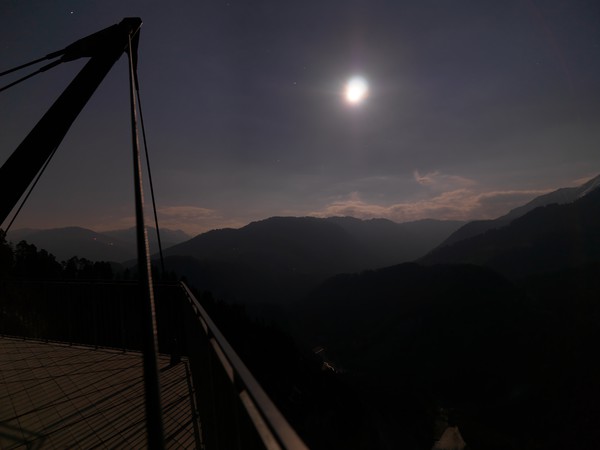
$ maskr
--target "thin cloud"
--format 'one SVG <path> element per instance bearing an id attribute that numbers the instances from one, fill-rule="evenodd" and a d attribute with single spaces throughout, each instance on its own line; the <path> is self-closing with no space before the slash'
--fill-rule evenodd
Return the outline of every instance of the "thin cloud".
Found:
<path id="1" fill-rule="evenodd" d="M 205 218 L 215 217 L 215 215 L 218 215 L 216 211 L 212 209 L 205 208 L 193 206 L 170 206 L 166 207 L 162 207 L 158 209 L 158 213 L 162 216 L 166 218 L 170 218 L 175 217 L 185 220 L 197 220 Z"/>
<path id="2" fill-rule="evenodd" d="M 572 181 L 571 184 L 573 186 L 580 186 L 591 180 L 593 178 L 599 175 L 597 174 L 593 174 L 595 175 L 591 175 L 583 177 L 578 178 Z"/>
<path id="3" fill-rule="evenodd" d="M 476 181 L 465 177 L 454 175 L 443 174 L 438 170 L 424 174 L 421 174 L 418 170 L 414 170 L 413 175 L 414 178 L 417 183 L 434 191 L 447 191 L 475 186 L 477 184 Z"/>
<path id="4" fill-rule="evenodd" d="M 351 216 L 363 219 L 378 218 L 386 218 L 398 222 L 404 222 L 430 218 L 444 220 L 466 220 L 495 218 L 507 213 L 511 209 L 522 205 L 537 196 L 549 192 L 548 190 L 519 190 L 479 192 L 469 189 L 457 189 L 436 195 L 428 199 L 424 199 L 387 205 L 380 205 L 363 201 L 357 193 L 353 193 L 346 199 L 333 202 L 321 210 L 310 214 L 318 217 L 339 216 Z"/>

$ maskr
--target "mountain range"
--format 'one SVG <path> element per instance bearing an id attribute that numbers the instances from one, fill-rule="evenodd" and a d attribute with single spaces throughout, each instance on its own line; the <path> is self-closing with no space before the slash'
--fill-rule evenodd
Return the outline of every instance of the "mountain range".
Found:
<path id="1" fill-rule="evenodd" d="M 514 220 L 537 208 L 553 204 L 565 204 L 573 202 L 578 199 L 583 197 L 600 186 L 600 174 L 581 185 L 576 187 L 571 187 L 561 188 L 546 194 L 537 197 L 524 205 L 513 209 L 506 214 L 495 219 L 489 220 L 475 220 L 469 222 L 454 232 L 445 240 L 439 245 L 442 247 L 453 244 L 459 241 L 484 233 L 489 230 L 497 229 L 510 224 Z"/>
<path id="2" fill-rule="evenodd" d="M 537 208 L 517 218 L 504 227 L 488 230 L 480 234 L 437 248 L 418 261 L 424 264 L 451 263 L 466 263 L 489 267 L 510 278 L 515 279 L 530 275 L 583 266 L 600 260 L 600 189 L 595 189 L 571 203 L 557 204 L 555 203 Z"/>
<path id="3" fill-rule="evenodd" d="M 600 175 L 577 188 L 565 188 L 543 195 L 495 220 L 470 222 L 427 220 L 399 223 L 384 219 L 361 220 L 349 217 L 275 217 L 251 223 L 241 228 L 213 230 L 191 238 L 181 231 L 162 229 L 162 236 L 166 267 L 182 276 L 201 289 L 209 290 L 229 301 L 287 303 L 300 298 L 330 276 L 380 268 L 410 261 L 426 264 L 445 263 L 469 263 L 489 267 L 510 278 L 583 264 L 596 259 L 595 216 L 595 189 L 600 183 Z M 75 256 L 96 260 L 124 262 L 135 265 L 135 232 L 134 228 L 99 233 L 85 228 L 72 227 L 50 230 L 18 230 L 9 232 L 8 239 L 15 243 L 24 239 L 55 254 L 59 261 Z M 155 232 L 150 228 L 148 233 L 152 251 L 157 252 Z"/>
<path id="4" fill-rule="evenodd" d="M 338 273 L 366 270 L 412 260 L 424 254 L 460 226 L 464 222 L 426 220 L 399 224 L 385 219 L 360 220 L 348 217 L 318 218 L 312 217 L 274 217 L 253 223 L 239 229 L 224 229 L 207 232 L 165 250 L 167 268 L 187 277 L 189 281 L 201 289 L 209 289 L 227 298 L 245 302 L 266 301 L 285 303 L 298 298 L 328 277 Z"/>
<path id="5" fill-rule="evenodd" d="M 357 390 L 357 395 L 374 413 L 387 443 L 380 448 L 431 448 L 431 442 L 421 438 L 430 435 L 439 414 L 457 426 L 470 448 L 502 449 L 543 448 L 596 448 L 596 436 L 583 423 L 600 423 L 600 414 L 594 406 L 600 399 L 600 364 L 594 356 L 599 339 L 600 243 L 600 189 L 593 189 L 598 183 L 589 183 L 582 189 L 567 189 L 537 199 L 513 213 L 514 217 L 472 236 L 441 245 L 416 262 L 331 277 L 291 307 L 288 326 L 303 344 L 327 355 L 325 365 Z M 414 441 L 407 446 L 407 435 Z"/>

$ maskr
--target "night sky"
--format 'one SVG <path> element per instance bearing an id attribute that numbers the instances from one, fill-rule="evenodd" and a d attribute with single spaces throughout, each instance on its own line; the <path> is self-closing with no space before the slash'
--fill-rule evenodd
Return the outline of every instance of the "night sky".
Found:
<path id="1" fill-rule="evenodd" d="M 143 18 L 139 54 L 140 89 L 161 224 L 194 234 L 217 227 L 235 227 L 274 215 L 384 217 L 400 222 L 425 218 L 452 219 L 494 218 L 546 191 L 576 185 L 600 173 L 600 2 L 596 0 L 533 0 L 289 1 L 285 0 L 229 1 L 0 1 L 0 71 L 44 55 L 131 15 Z M 99 230 L 133 226 L 133 192 L 127 63 L 123 56 L 78 118 L 13 228 L 41 228 L 77 225 Z M 61 66 L 0 94 L 0 161 L 4 161 L 85 63 L 78 61 Z M 355 74 L 366 78 L 370 87 L 366 101 L 350 105 L 343 96 L 344 83 Z M 3 77 L 1 86 L 15 78 Z"/>

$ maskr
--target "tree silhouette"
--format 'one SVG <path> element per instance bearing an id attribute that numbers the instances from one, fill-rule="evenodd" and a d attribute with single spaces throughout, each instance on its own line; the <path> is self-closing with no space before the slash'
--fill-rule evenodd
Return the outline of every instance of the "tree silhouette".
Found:
<path id="1" fill-rule="evenodd" d="M 33 244 L 29 244 L 25 241 L 20 241 L 17 245 L 14 252 L 14 273 L 17 278 L 55 279 L 61 278 L 62 274 L 62 268 L 54 256 L 43 249 L 38 251 L 37 247 Z"/>
<path id="2" fill-rule="evenodd" d="M 6 241 L 6 233 L 0 229 L 0 279 L 9 279 L 54 280 L 60 279 L 75 280 L 113 280 L 115 276 L 111 263 L 102 261 L 95 262 L 75 256 L 61 263 L 57 262 L 55 256 L 44 249 L 39 249 L 34 245 L 22 240 L 15 246 Z"/>

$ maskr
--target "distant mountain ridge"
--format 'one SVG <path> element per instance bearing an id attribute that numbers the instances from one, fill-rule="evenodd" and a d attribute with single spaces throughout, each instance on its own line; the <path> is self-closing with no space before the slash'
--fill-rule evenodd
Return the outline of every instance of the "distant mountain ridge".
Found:
<path id="1" fill-rule="evenodd" d="M 547 206 L 539 207 L 514 220 L 508 225 L 501 228 L 489 230 L 483 233 L 457 242 L 453 244 L 439 247 L 418 261 L 425 264 L 452 263 L 467 263 L 489 267 L 510 278 L 518 278 L 534 274 L 579 267 L 600 261 L 600 189 L 595 189 L 571 203 L 559 204 L 554 203 Z"/>
<path id="2" fill-rule="evenodd" d="M 165 250 L 168 267 L 177 271 L 198 286 L 232 294 L 239 300 L 260 297 L 273 299 L 282 295 L 299 295 L 327 277 L 338 273 L 377 268 L 412 260 L 424 254 L 460 226 L 464 222 L 427 220 L 400 224 L 384 219 L 361 220 L 349 217 L 317 218 L 312 217 L 274 217 L 251 223 L 239 229 L 225 229 L 209 231 Z M 226 281 L 224 266 L 234 274 Z M 215 286 L 214 279 L 224 280 L 221 286 Z"/>
<path id="3" fill-rule="evenodd" d="M 363 267 L 367 257 L 367 265 L 384 266 L 414 259 L 424 254 L 443 240 L 445 236 L 465 223 L 461 221 L 444 221 L 427 219 L 413 222 L 398 223 L 385 219 L 375 219 L 363 220 L 351 217 L 334 217 L 326 218 L 304 217 L 273 217 L 259 221 L 253 222 L 239 229 L 221 229 L 209 231 L 168 249 L 164 255 L 189 255 L 202 259 L 239 260 L 254 261 L 254 252 L 276 252 L 281 258 L 283 251 L 282 244 L 286 245 L 292 258 L 301 254 L 313 253 L 311 266 L 323 264 L 328 255 L 347 252 L 349 248 L 355 256 L 347 255 L 351 260 L 360 258 L 362 262 L 352 263 L 348 260 L 340 265 Z M 318 243 L 318 248 L 311 248 L 311 238 Z M 321 250 L 327 250 L 323 256 Z"/>
<path id="4" fill-rule="evenodd" d="M 539 196 L 522 206 L 513 209 L 503 216 L 490 220 L 477 220 L 469 222 L 457 230 L 441 243 L 440 247 L 447 246 L 468 238 L 484 233 L 489 230 L 501 228 L 509 224 L 514 220 L 539 207 L 546 206 L 552 204 L 563 204 L 570 203 L 588 194 L 600 186 L 600 174 L 585 183 L 577 187 L 573 187 L 561 188 L 546 194 Z"/>
<path id="5" fill-rule="evenodd" d="M 63 261 L 75 256 L 93 261 L 107 261 L 122 262 L 135 258 L 137 253 L 136 249 L 135 228 L 99 232 L 80 227 L 66 227 L 45 230 L 31 229 L 23 229 L 11 230 L 7 235 L 7 240 L 16 244 L 22 240 L 46 250 L 55 255 L 58 261 Z M 180 230 L 161 229 L 161 239 L 163 247 L 174 245 L 190 237 Z M 156 233 L 154 228 L 148 226 L 148 237 L 151 251 L 158 251 Z"/>
<path id="6" fill-rule="evenodd" d="M 369 248 L 371 253 L 377 253 L 371 268 L 388 266 L 416 259 L 438 245 L 454 230 L 458 229 L 465 222 L 459 221 L 425 219 L 409 222 L 397 223 L 387 219 L 378 218 L 365 220 L 358 219 L 351 217 L 331 217 L 324 220 L 339 225 L 354 238 L 362 242 Z"/>

